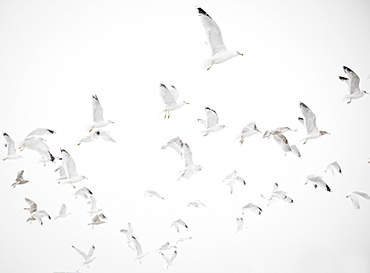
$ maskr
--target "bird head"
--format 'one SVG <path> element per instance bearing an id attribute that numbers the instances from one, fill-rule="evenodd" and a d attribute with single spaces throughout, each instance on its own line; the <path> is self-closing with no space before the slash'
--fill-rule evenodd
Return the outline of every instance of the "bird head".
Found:
<path id="1" fill-rule="evenodd" d="M 320 135 L 331 134 L 328 132 L 324 131 L 320 131 Z"/>

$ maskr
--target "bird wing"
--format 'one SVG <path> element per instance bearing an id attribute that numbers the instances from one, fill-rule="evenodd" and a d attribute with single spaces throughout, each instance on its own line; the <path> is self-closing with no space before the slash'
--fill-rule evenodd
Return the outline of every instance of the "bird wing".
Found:
<path id="1" fill-rule="evenodd" d="M 160 83 L 159 90 L 160 96 L 161 96 L 164 103 L 165 104 L 168 106 L 174 105 L 176 104 L 176 100 L 175 100 L 174 96 L 163 83 Z"/>
<path id="2" fill-rule="evenodd" d="M 192 153 L 187 143 L 185 143 L 182 145 L 182 149 L 185 163 L 185 167 L 193 165 L 192 154 Z"/>
<path id="3" fill-rule="evenodd" d="M 74 246 L 72 245 L 73 248 L 81 255 L 82 255 L 85 260 L 89 259 L 88 258 L 88 257 L 85 253 Z"/>
<path id="4" fill-rule="evenodd" d="M 350 194 L 346 196 L 349 197 L 354 208 L 356 209 L 360 209 L 360 207 L 359 200 L 357 196 L 353 194 Z"/>
<path id="5" fill-rule="evenodd" d="M 66 212 L 67 208 L 65 204 L 62 204 L 59 212 L 59 215 L 64 215 Z"/>
<path id="6" fill-rule="evenodd" d="M 353 71 L 349 68 L 345 66 L 343 66 L 344 71 L 347 75 L 349 78 L 349 82 L 350 92 L 351 94 L 357 91 L 359 91 L 359 85 L 360 79 L 358 75 Z"/>
<path id="7" fill-rule="evenodd" d="M 179 92 L 178 91 L 175 87 L 176 86 L 170 85 L 168 89 L 172 95 L 175 101 L 177 101 L 179 96 Z"/>
<path id="8" fill-rule="evenodd" d="M 258 131 L 258 129 L 257 129 L 255 121 L 254 121 L 250 123 L 243 128 L 242 133 L 245 133 L 252 130 L 253 131 Z"/>
<path id="9" fill-rule="evenodd" d="M 210 48 L 211 48 L 212 52 L 212 56 L 213 56 L 220 52 L 226 51 L 226 48 L 223 41 L 220 29 L 216 23 L 202 8 L 198 7 L 198 13 L 200 17 L 201 21 L 206 33 L 207 43 Z"/>
<path id="10" fill-rule="evenodd" d="M 283 134 L 277 133 L 273 135 L 274 140 L 275 140 L 284 151 L 287 152 L 291 150 L 287 139 Z"/>
<path id="11" fill-rule="evenodd" d="M 95 247 L 96 246 L 92 245 L 89 251 L 88 256 L 88 257 L 92 257 L 94 253 L 95 249 Z"/>
<path id="12" fill-rule="evenodd" d="M 300 157 L 301 157 L 301 155 L 296 145 L 292 145 L 291 144 L 290 149 L 295 156 Z"/>
<path id="13" fill-rule="evenodd" d="M 108 141 L 112 142 L 116 142 L 110 135 L 107 131 L 99 130 L 98 129 L 99 135 L 98 133 L 99 137 L 100 137 L 105 140 Z"/>
<path id="14" fill-rule="evenodd" d="M 370 200 L 370 197 L 367 193 L 358 191 L 354 191 L 353 193 L 358 195 L 368 200 Z"/>
<path id="15" fill-rule="evenodd" d="M 300 108 L 302 113 L 304 117 L 304 124 L 306 128 L 308 134 L 319 132 L 316 124 L 316 117 L 315 115 L 304 103 L 300 102 Z"/>
<path id="16" fill-rule="evenodd" d="M 32 213 L 36 211 L 37 211 L 37 204 L 33 201 L 27 198 L 25 198 L 25 201 L 29 204 L 30 208 L 29 207 L 29 212 Z"/>
<path id="17" fill-rule="evenodd" d="M 73 159 L 70 155 L 66 150 L 62 149 L 61 152 L 62 152 L 62 156 L 65 167 L 66 172 L 69 179 L 73 178 L 78 176 L 76 169 L 75 163 Z"/>
<path id="18" fill-rule="evenodd" d="M 99 122 L 104 121 L 103 116 L 103 108 L 102 108 L 97 96 L 98 95 L 92 95 L 92 99 L 93 117 L 93 121 L 95 122 Z"/>
<path id="19" fill-rule="evenodd" d="M 217 114 L 216 111 L 213 110 L 208 107 L 205 108 L 205 109 L 207 120 L 207 128 L 211 128 L 217 125 L 218 125 L 219 119 Z"/>
<path id="20" fill-rule="evenodd" d="M 43 128 L 39 128 L 32 131 L 32 132 L 27 135 L 25 139 L 36 136 L 47 135 L 56 133 L 54 131 L 49 129 Z"/>
<path id="21" fill-rule="evenodd" d="M 6 145 L 6 146 L 8 150 L 8 155 L 11 155 L 16 154 L 15 144 L 11 137 L 8 134 L 4 133 L 3 132 L 4 139 L 5 137 Z"/>
<path id="22" fill-rule="evenodd" d="M 175 149 L 176 152 L 180 154 L 181 158 L 182 156 L 182 147 L 183 143 L 181 139 L 179 137 L 175 137 L 167 142 L 167 144 L 162 146 L 162 149 L 167 149 L 165 148 L 170 147 L 174 149 Z"/>
<path id="23" fill-rule="evenodd" d="M 24 180 L 23 176 L 24 170 L 20 170 L 22 171 L 19 171 L 16 179 L 17 182 L 20 182 Z"/>
<path id="24" fill-rule="evenodd" d="M 132 241 L 134 245 L 135 251 L 136 249 L 137 256 L 141 256 L 143 252 L 142 249 L 141 245 L 138 241 L 133 235 L 132 237 Z"/>

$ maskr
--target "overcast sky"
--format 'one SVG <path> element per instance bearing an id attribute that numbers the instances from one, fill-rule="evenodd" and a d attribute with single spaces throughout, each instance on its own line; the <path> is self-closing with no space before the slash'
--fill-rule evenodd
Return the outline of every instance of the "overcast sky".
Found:
<path id="1" fill-rule="evenodd" d="M 365 0 L 319 1 L 268 0 L 256 1 L 126 1 L 122 0 L 92 1 L 49 1 L 0 1 L 0 130 L 10 135 L 18 146 L 28 133 L 37 128 L 49 128 L 57 133 L 44 137 L 53 155 L 61 157 L 60 149 L 66 149 L 75 160 L 77 172 L 89 178 L 75 185 L 77 189 L 56 183 L 55 163 L 39 164 L 40 155 L 30 150 L 23 150 L 21 159 L 0 161 L 1 253 L 0 272 L 50 273 L 55 272 L 147 272 L 278 273 L 282 272 L 321 273 L 370 273 L 370 201 L 360 199 L 361 209 L 355 210 L 345 195 L 356 190 L 370 193 L 370 165 L 365 161 L 370 154 L 370 95 L 347 104 L 342 99 L 348 88 L 337 76 L 345 76 L 342 66 L 347 65 L 361 77 L 360 88 L 370 91 L 370 2 Z M 226 46 L 244 54 L 212 67 L 209 71 L 201 69 L 202 61 L 212 54 L 205 43 L 205 34 L 195 6 L 200 5 L 219 25 Z M 273 139 L 264 139 L 260 133 L 246 139 L 242 147 L 235 137 L 253 120 L 261 132 L 285 125 L 298 131 L 285 134 L 291 144 L 296 144 L 303 157 L 286 155 Z M 115 122 L 105 128 L 118 143 L 101 140 L 76 145 L 80 139 L 89 134 L 87 130 L 92 121 L 92 94 L 97 94 L 104 110 L 104 117 Z M 204 169 L 188 179 L 177 180 L 185 164 L 173 149 L 161 150 L 163 144 L 177 135 L 191 148 L 194 162 Z M 85 186 L 91 190 L 107 218 L 107 223 L 91 228 L 86 200 L 72 197 L 75 190 Z M 318 128 L 331 134 L 301 144 L 306 132 L 297 118 L 302 115 L 299 106 L 301 100 L 316 114 Z M 164 105 L 159 94 L 159 82 L 176 86 L 182 99 L 190 103 L 171 113 L 170 119 L 163 119 Z M 197 119 L 205 117 L 204 106 L 216 110 L 220 120 L 227 128 L 205 137 L 201 133 L 204 129 Z M 157 250 L 166 240 L 174 244 L 178 238 L 189 236 L 193 239 L 178 244 L 176 262 L 168 269 Z M 139 264 L 120 229 L 127 228 L 128 221 L 132 224 L 135 234 L 147 255 Z M 51 215 L 53 221 L 27 223 L 26 196 Z M 293 204 L 278 201 L 268 206 L 260 194 L 269 195 L 275 182 L 294 200 Z M 261 216 L 248 212 L 243 215 L 246 229 L 236 234 L 236 218 L 242 216 L 240 209 L 251 201 L 265 211 Z M 246 186 L 236 185 L 233 195 L 221 180 L 234 169 L 246 182 Z M 320 174 L 332 189 L 331 193 L 304 183 L 308 174 Z M 82 266 L 83 259 L 70 245 L 87 252 L 94 244 L 96 260 L 87 268 Z M 327 165 L 338 160 L 344 174 L 324 172 Z M 19 170 L 24 170 L 24 178 L 32 182 L 11 188 Z M 179 217 L 190 227 L 177 233 L 170 225 Z M 63 202 L 72 215 L 54 221 Z M 165 200 L 143 196 L 146 189 L 156 190 Z M 191 208 L 186 203 L 198 199 L 208 208 Z M 2 137 L 1 158 L 6 156 L 5 141 Z"/>

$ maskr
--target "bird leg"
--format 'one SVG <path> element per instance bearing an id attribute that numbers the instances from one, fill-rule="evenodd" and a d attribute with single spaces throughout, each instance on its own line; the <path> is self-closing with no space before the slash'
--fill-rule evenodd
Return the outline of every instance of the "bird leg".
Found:
<path id="1" fill-rule="evenodd" d="M 352 100 L 351 98 L 347 103 L 347 104 L 351 103 L 351 99 Z"/>
<path id="2" fill-rule="evenodd" d="M 210 70 L 213 65 L 213 61 L 211 65 L 211 67 L 210 65 L 207 69 L 208 72 Z"/>

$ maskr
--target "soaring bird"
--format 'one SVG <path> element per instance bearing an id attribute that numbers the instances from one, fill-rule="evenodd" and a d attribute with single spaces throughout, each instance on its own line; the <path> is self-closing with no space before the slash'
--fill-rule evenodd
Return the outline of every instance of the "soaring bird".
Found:
<path id="1" fill-rule="evenodd" d="M 67 179 L 63 179 L 63 184 L 70 184 L 75 188 L 74 184 L 88 178 L 84 177 L 86 176 L 81 176 L 77 174 L 75 163 L 73 159 L 67 151 L 63 149 L 61 149 L 62 156 L 66 173 L 67 175 Z"/>
<path id="2" fill-rule="evenodd" d="M 168 257 L 163 253 L 162 252 L 160 253 L 164 260 L 165 260 L 166 264 L 166 268 L 170 268 L 168 267 L 174 264 L 174 260 L 177 256 L 177 250 L 174 250 L 171 256 L 169 257 Z"/>
<path id="3" fill-rule="evenodd" d="M 98 95 L 92 95 L 92 99 L 93 117 L 93 123 L 90 127 L 89 132 L 90 132 L 95 128 L 99 128 L 104 127 L 111 123 L 115 123 L 113 121 L 109 120 L 104 120 L 103 115 L 103 109 L 101 105 L 97 96 Z"/>
<path id="4" fill-rule="evenodd" d="M 58 216 L 56 216 L 54 220 L 57 220 L 59 218 L 65 217 L 69 215 L 70 215 L 72 214 L 68 212 L 67 214 L 67 208 L 65 204 L 62 204 L 60 208 L 60 210 Z"/>
<path id="5" fill-rule="evenodd" d="M 3 136 L 4 136 L 6 142 L 5 147 L 7 147 L 7 156 L 3 158 L 3 162 L 4 161 L 8 159 L 12 160 L 20 158 L 21 156 L 16 153 L 16 151 L 15 144 L 13 140 L 7 133 L 3 132 Z"/>
<path id="6" fill-rule="evenodd" d="M 243 144 L 244 142 L 244 138 L 249 137 L 259 132 L 260 134 L 261 132 L 261 131 L 257 129 L 257 127 L 255 121 L 253 121 L 245 126 L 242 131 L 237 138 L 238 140 L 240 137 L 240 143 Z"/>
<path id="7" fill-rule="evenodd" d="M 180 137 L 176 137 L 169 140 L 164 146 L 163 144 L 162 149 L 167 149 L 165 148 L 170 147 L 174 149 L 180 156 L 182 159 L 182 151 L 183 143 Z"/>
<path id="8" fill-rule="evenodd" d="M 17 177 L 15 183 L 14 183 L 10 186 L 15 187 L 18 185 L 26 184 L 26 183 L 30 182 L 29 180 L 25 180 L 23 177 L 24 170 L 22 170 L 18 172 Z"/>
<path id="9" fill-rule="evenodd" d="M 347 101 L 348 100 L 347 104 L 348 104 L 354 99 L 358 99 L 364 96 L 364 94 L 368 94 L 368 92 L 364 90 L 360 90 L 359 84 L 360 80 L 359 76 L 353 71 L 349 68 L 345 66 L 342 67 L 344 71 L 348 77 L 348 78 L 340 76 L 339 75 L 339 79 L 346 83 L 348 87 L 348 90 L 349 94 L 345 94 L 343 98 L 343 100 Z"/>
<path id="10" fill-rule="evenodd" d="M 313 174 L 307 176 L 305 184 L 309 183 L 308 182 L 308 181 L 312 182 L 315 188 L 319 187 L 318 186 L 325 190 L 329 192 L 331 192 L 331 190 L 324 180 L 323 180 L 322 176 Z"/>
<path id="11" fill-rule="evenodd" d="M 271 135 L 278 134 L 278 133 L 282 134 L 289 131 L 293 131 L 295 132 L 298 130 L 294 129 L 290 129 L 289 127 L 280 127 L 276 128 L 272 130 L 268 130 L 264 133 L 263 138 L 270 138 Z"/>
<path id="12" fill-rule="evenodd" d="M 208 118 L 206 120 L 200 119 L 197 120 L 206 127 L 206 131 L 203 131 L 205 137 L 206 136 L 212 132 L 216 132 L 226 127 L 225 125 L 219 125 L 219 118 L 215 110 L 212 109 L 208 107 L 205 107 L 206 118 Z"/>
<path id="13" fill-rule="evenodd" d="M 258 215 L 261 215 L 262 213 L 262 209 L 256 205 L 252 203 L 248 203 L 248 204 L 242 207 L 242 214 L 244 214 L 244 211 L 248 210 Z"/>
<path id="14" fill-rule="evenodd" d="M 190 103 L 183 101 L 178 101 L 179 93 L 176 88 L 172 85 L 170 85 L 168 89 L 165 84 L 161 83 L 160 82 L 159 88 L 159 92 L 162 99 L 165 105 L 165 109 L 160 113 L 165 112 L 165 114 L 164 118 L 169 118 L 170 116 L 170 111 L 173 111 L 180 108 L 184 105 Z"/>
<path id="15" fill-rule="evenodd" d="M 274 139 L 283 150 L 285 152 L 285 156 L 287 152 L 292 152 L 292 154 L 298 157 L 301 157 L 301 155 L 296 145 L 289 145 L 287 138 L 282 134 L 280 133 L 276 133 L 272 135 Z"/>
<path id="16" fill-rule="evenodd" d="M 315 115 L 304 103 L 300 102 L 300 108 L 304 118 L 298 118 L 303 124 L 305 127 L 307 131 L 307 136 L 301 140 L 305 142 L 302 144 L 304 144 L 310 139 L 314 139 L 326 134 L 330 134 L 327 132 L 318 130 L 318 128 L 316 124 L 316 117 Z"/>
<path id="17" fill-rule="evenodd" d="M 74 246 L 72 244 L 72 248 L 74 248 L 84 259 L 83 265 L 87 266 L 88 269 L 90 264 L 97 257 L 93 257 L 95 251 L 95 247 L 94 245 L 92 246 L 91 247 L 88 254 L 86 254 Z"/>
<path id="18" fill-rule="evenodd" d="M 335 161 L 331 163 L 326 167 L 325 172 L 328 170 L 330 170 L 333 175 L 334 175 L 334 171 L 338 172 L 338 173 L 342 174 L 342 170 L 338 162 L 336 161 Z"/>
<path id="19" fill-rule="evenodd" d="M 360 209 L 359 199 L 358 196 L 360 196 L 364 198 L 365 199 L 370 200 L 370 196 L 367 193 L 358 191 L 354 191 L 350 193 L 346 195 L 347 196 L 345 197 L 350 199 L 352 204 L 355 210 L 356 209 Z"/>
<path id="20" fill-rule="evenodd" d="M 203 68 L 207 67 L 207 71 L 214 65 L 212 64 L 217 64 L 222 63 L 234 57 L 239 55 L 243 56 L 243 54 L 237 51 L 232 51 L 228 50 L 224 44 L 221 33 L 220 29 L 216 23 L 201 7 L 197 7 L 199 17 L 204 28 L 206 33 L 207 43 L 211 50 L 212 57 L 204 61 Z"/>
<path id="21" fill-rule="evenodd" d="M 189 178 L 194 174 L 197 172 L 202 170 L 202 166 L 193 163 L 192 154 L 188 144 L 187 143 L 183 143 L 182 148 L 183 156 L 185 164 L 185 168 L 181 173 L 180 178 L 179 176 L 178 180 L 183 177 L 184 178 Z"/>
<path id="22" fill-rule="evenodd" d="M 188 228 L 187 224 L 181 219 L 177 219 L 176 221 L 172 222 L 171 227 L 174 227 L 177 232 L 181 232 L 180 231 L 179 227 L 183 227 Z"/>

